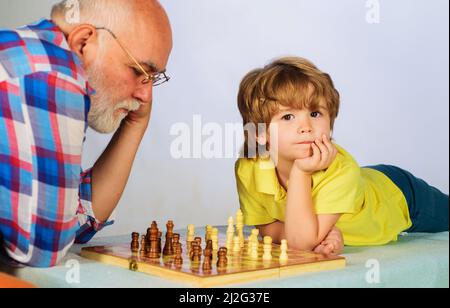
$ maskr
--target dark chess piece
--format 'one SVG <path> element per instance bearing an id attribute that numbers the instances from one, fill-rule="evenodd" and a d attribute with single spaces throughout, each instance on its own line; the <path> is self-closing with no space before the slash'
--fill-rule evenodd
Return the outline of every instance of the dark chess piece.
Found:
<path id="1" fill-rule="evenodd" d="M 139 251 L 139 233 L 135 232 L 133 232 L 132 235 L 132 241 L 130 247 L 131 245 L 131 251 L 135 253 Z"/>

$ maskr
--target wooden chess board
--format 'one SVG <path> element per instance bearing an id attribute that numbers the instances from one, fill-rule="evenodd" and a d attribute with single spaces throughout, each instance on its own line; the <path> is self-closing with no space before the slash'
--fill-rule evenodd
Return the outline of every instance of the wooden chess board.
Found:
<path id="1" fill-rule="evenodd" d="M 262 261 L 263 249 L 263 242 L 259 243 L 259 260 L 252 260 L 247 253 L 247 242 L 239 255 L 229 250 L 228 257 L 228 265 L 226 269 L 219 270 L 216 265 L 217 259 L 217 251 L 213 255 L 213 270 L 203 271 L 201 262 L 192 262 L 188 255 L 185 237 L 181 236 L 180 241 L 183 245 L 183 266 L 176 266 L 173 261 L 173 257 L 163 257 L 156 259 L 147 258 L 131 252 L 130 243 L 112 246 L 102 246 L 83 248 L 81 252 L 81 256 L 89 259 L 156 276 L 181 282 L 194 287 L 217 287 L 232 284 L 246 283 L 266 279 L 276 279 L 306 273 L 344 268 L 346 264 L 345 257 L 330 257 L 310 252 L 288 250 L 288 261 L 282 264 L 279 262 L 280 245 L 272 244 L 272 251 L 273 259 L 269 261 Z M 219 234 L 219 245 L 225 245 L 225 234 Z"/>

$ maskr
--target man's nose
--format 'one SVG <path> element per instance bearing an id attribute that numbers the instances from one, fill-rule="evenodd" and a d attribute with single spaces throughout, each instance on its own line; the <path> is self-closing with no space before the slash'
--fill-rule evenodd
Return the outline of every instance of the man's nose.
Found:
<path id="1" fill-rule="evenodd" d="M 137 88 L 134 94 L 134 98 L 139 100 L 143 103 L 150 103 L 152 100 L 153 86 L 150 84 L 145 84 L 147 85 L 143 85 Z"/>

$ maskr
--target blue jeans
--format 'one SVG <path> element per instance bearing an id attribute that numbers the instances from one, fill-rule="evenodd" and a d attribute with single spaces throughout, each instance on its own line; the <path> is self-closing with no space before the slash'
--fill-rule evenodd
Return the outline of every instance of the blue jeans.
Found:
<path id="1" fill-rule="evenodd" d="M 406 199 L 413 226 L 405 232 L 427 232 L 431 233 L 449 231 L 449 195 L 444 194 L 436 188 L 431 186 L 421 179 L 416 177 L 407 171 L 397 167 L 388 165 L 378 165 L 366 167 L 365 168 L 375 169 L 381 172 L 391 179 L 403 193 Z"/>

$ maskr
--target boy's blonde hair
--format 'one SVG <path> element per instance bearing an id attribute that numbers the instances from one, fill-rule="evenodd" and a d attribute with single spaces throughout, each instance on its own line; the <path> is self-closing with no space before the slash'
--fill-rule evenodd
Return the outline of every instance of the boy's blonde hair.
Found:
<path id="1" fill-rule="evenodd" d="M 335 120 L 338 115 L 340 102 L 340 97 L 339 92 L 335 89 L 334 84 L 329 75 L 321 71 L 312 63 L 304 58 L 296 57 L 286 57 L 274 61 L 263 68 L 254 70 L 247 74 L 242 81 L 240 85 L 238 97 L 238 106 L 244 122 L 244 126 L 251 124 L 258 125 L 262 123 L 268 128 L 272 118 L 279 110 L 280 105 L 297 109 L 301 109 L 306 108 L 312 110 L 318 110 L 321 100 L 325 101 L 327 110 L 330 117 L 330 126 L 333 130 Z M 244 153 L 247 158 L 250 139 L 255 139 L 246 132 L 246 143 Z"/>

